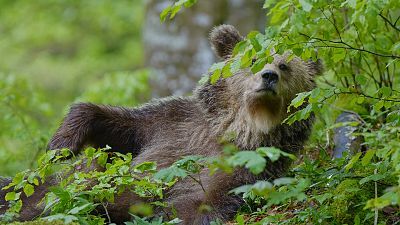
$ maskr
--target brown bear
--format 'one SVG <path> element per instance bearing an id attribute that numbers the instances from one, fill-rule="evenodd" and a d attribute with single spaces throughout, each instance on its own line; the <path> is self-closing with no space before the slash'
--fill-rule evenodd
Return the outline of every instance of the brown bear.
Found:
<path id="1" fill-rule="evenodd" d="M 221 154 L 222 148 L 218 138 L 228 133 L 237 134 L 232 141 L 240 150 L 252 150 L 264 146 L 275 146 L 289 153 L 296 153 L 302 148 L 309 135 L 313 121 L 312 116 L 308 119 L 289 125 L 281 123 L 287 115 L 287 107 L 297 93 L 309 91 L 315 87 L 314 77 L 322 71 L 320 62 L 304 61 L 296 57 L 287 63 L 287 54 L 281 55 L 274 54 L 274 62 L 265 65 L 261 71 L 255 74 L 248 69 L 242 69 L 231 77 L 219 80 L 216 84 L 205 83 L 196 88 L 192 97 L 173 97 L 155 100 L 140 107 L 132 109 L 83 103 L 73 105 L 62 124 L 49 143 L 49 149 L 69 148 L 76 154 L 85 146 L 90 145 L 96 147 L 111 146 L 113 150 L 125 153 L 130 152 L 135 155 L 134 164 L 146 161 L 155 161 L 160 168 L 165 168 L 183 156 L 192 155 L 217 156 Z M 246 184 L 254 182 L 258 179 L 273 179 L 283 175 L 290 164 L 288 159 L 282 158 L 273 163 L 269 162 L 264 172 L 260 175 L 256 176 L 242 168 L 236 169 L 231 175 L 220 172 L 210 177 L 207 169 L 201 172 L 201 178 L 205 191 L 190 179 L 184 179 L 172 187 L 166 194 L 166 201 L 176 209 L 178 217 L 183 220 L 183 224 L 207 224 L 216 219 L 226 221 L 232 218 L 242 203 L 241 198 L 228 194 L 231 189 Z M 219 57 L 226 60 L 231 57 L 234 46 L 244 39 L 232 25 L 221 25 L 211 30 L 210 39 L 213 48 Z M 124 193 L 110 203 L 107 210 L 113 221 L 119 223 L 129 219 L 128 208 L 138 200 L 132 193 Z M 198 209 L 203 204 L 211 207 L 211 211 L 203 212 Z"/>

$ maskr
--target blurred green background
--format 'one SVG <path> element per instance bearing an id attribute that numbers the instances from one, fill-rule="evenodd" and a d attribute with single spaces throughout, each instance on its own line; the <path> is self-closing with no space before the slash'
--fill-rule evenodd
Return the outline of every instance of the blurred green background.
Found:
<path id="1" fill-rule="evenodd" d="M 0 176 L 12 175 L 16 172 L 34 166 L 37 156 L 44 151 L 48 139 L 59 123 L 71 103 L 75 101 L 88 101 L 111 104 L 132 106 L 148 99 L 147 70 L 143 69 L 143 50 L 141 38 L 144 11 L 144 1 L 121 0 L 117 1 L 97 0 L 48 0 L 26 1 L 0 0 L 0 143 Z"/>

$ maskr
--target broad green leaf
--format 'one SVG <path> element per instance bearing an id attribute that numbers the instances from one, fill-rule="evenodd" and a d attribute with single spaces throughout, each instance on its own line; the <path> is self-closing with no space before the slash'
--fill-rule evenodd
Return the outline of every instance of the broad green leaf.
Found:
<path id="1" fill-rule="evenodd" d="M 211 74 L 210 79 L 210 83 L 212 84 L 216 84 L 219 79 L 220 79 L 221 75 L 221 69 L 217 69 Z"/>
<path id="2" fill-rule="evenodd" d="M 355 78 L 357 83 L 361 85 L 365 85 L 366 84 L 368 80 L 367 79 L 364 75 L 360 74 L 357 74 Z"/>
<path id="3" fill-rule="evenodd" d="M 291 184 L 296 182 L 296 179 L 295 178 L 287 177 L 281 177 L 283 178 L 278 178 L 273 181 L 274 185 L 277 186 L 286 185 Z"/>
<path id="4" fill-rule="evenodd" d="M 5 200 L 7 201 L 11 201 L 18 200 L 20 196 L 21 193 L 19 192 L 20 193 L 12 192 L 8 192 L 5 196 Z"/>
<path id="5" fill-rule="evenodd" d="M 270 8 L 274 3 L 275 5 L 276 0 L 265 0 L 264 4 L 263 5 L 264 10 L 265 9 Z"/>
<path id="6" fill-rule="evenodd" d="M 167 7 L 161 12 L 160 17 L 160 21 L 163 22 L 165 21 L 171 10 L 172 6 L 169 6 Z"/>
<path id="7" fill-rule="evenodd" d="M 359 159 L 359 157 L 360 157 L 362 153 L 360 152 L 358 153 L 351 158 L 351 159 L 345 167 L 346 172 L 348 172 L 355 164 Z"/>
<path id="8" fill-rule="evenodd" d="M 170 19 L 173 19 L 180 10 L 181 10 L 182 6 L 183 5 L 179 5 L 175 4 L 170 11 Z"/>
<path id="9" fill-rule="evenodd" d="M 133 168 L 134 172 L 145 173 L 143 172 L 155 171 L 157 166 L 155 162 L 144 162 L 134 166 Z"/>
<path id="10" fill-rule="evenodd" d="M 71 196 L 69 192 L 60 187 L 50 187 L 49 190 L 62 200 L 67 201 L 69 201 L 71 198 Z"/>
<path id="11" fill-rule="evenodd" d="M 346 56 L 346 51 L 343 49 L 335 49 L 335 52 L 334 50 L 332 58 L 335 63 L 342 61 Z"/>
<path id="12" fill-rule="evenodd" d="M 380 88 L 380 93 L 382 93 L 382 97 L 386 98 L 391 96 L 392 91 L 393 90 L 389 87 L 383 86 L 385 87 Z"/>
<path id="13" fill-rule="evenodd" d="M 374 198 L 376 199 L 372 199 L 368 200 L 364 208 L 365 209 L 374 208 L 381 209 L 385 207 L 390 205 L 391 203 L 392 202 L 388 199 L 380 198 Z"/>
<path id="14" fill-rule="evenodd" d="M 102 152 L 97 159 L 97 164 L 98 164 L 103 167 L 106 165 L 108 158 L 108 154 L 104 152 Z"/>
<path id="15" fill-rule="evenodd" d="M 310 12 L 313 6 L 312 5 L 308 0 L 299 0 L 299 2 L 304 10 L 304 11 L 309 12 Z"/>
<path id="16" fill-rule="evenodd" d="M 372 181 L 377 181 L 383 179 L 385 179 L 387 176 L 383 174 L 373 174 L 371 175 L 361 179 L 359 182 L 361 185 L 367 182 Z"/>
<path id="17" fill-rule="evenodd" d="M 313 196 L 315 200 L 316 199 L 320 204 L 323 204 L 326 200 L 331 198 L 335 196 L 331 193 L 325 193 L 321 195 L 315 195 Z"/>
<path id="18" fill-rule="evenodd" d="M 369 149 L 365 154 L 361 161 L 362 165 L 365 166 L 369 165 L 371 161 L 374 156 L 376 151 L 371 149 Z"/>
<path id="19" fill-rule="evenodd" d="M 260 147 L 259 149 L 258 147 L 256 151 L 261 155 L 265 157 L 267 157 L 273 162 L 279 159 L 281 155 L 284 156 L 288 157 L 292 159 L 295 159 L 296 157 L 294 155 L 284 152 L 279 149 L 275 147 Z"/>
<path id="20" fill-rule="evenodd" d="M 373 105 L 375 111 L 379 111 L 384 105 L 385 102 L 382 100 L 379 101 Z"/>
<path id="21" fill-rule="evenodd" d="M 302 52 L 303 54 L 303 49 L 301 48 L 295 48 L 291 50 L 293 51 L 293 53 L 297 56 L 301 56 Z"/>
<path id="22" fill-rule="evenodd" d="M 266 63 L 266 59 L 262 58 L 264 59 L 261 59 L 257 60 L 251 68 L 252 73 L 254 74 L 262 70 L 264 67 Z"/>
<path id="23" fill-rule="evenodd" d="M 73 223 L 71 222 L 76 221 L 79 219 L 76 216 L 64 214 L 63 213 L 60 213 L 53 215 L 42 218 L 49 221 L 57 221 L 61 220 L 62 221 L 66 224 Z"/>
<path id="24" fill-rule="evenodd" d="M 80 213 L 86 209 L 90 207 L 93 207 L 93 203 L 89 203 L 79 206 L 75 207 L 68 211 L 68 214 L 76 214 Z"/>
<path id="25" fill-rule="evenodd" d="M 310 96 L 311 92 L 301 92 L 303 93 L 298 93 L 296 97 L 292 100 L 290 105 L 296 108 L 297 108 L 302 105 L 303 105 L 304 102 L 307 97 Z M 290 110 L 288 107 L 288 112 L 290 112 Z"/>
<path id="26" fill-rule="evenodd" d="M 251 189 L 253 185 L 249 184 L 247 185 L 243 185 L 233 189 L 230 191 L 228 192 L 230 193 L 234 193 L 236 195 L 243 194 L 241 193 L 246 193 L 250 191 L 251 191 Z"/>
<path id="27" fill-rule="evenodd" d="M 162 169 L 155 174 L 154 173 L 154 178 L 160 180 L 167 182 L 171 182 L 172 181 L 176 178 L 184 178 L 187 176 L 187 172 L 184 170 L 175 166 L 173 166 L 166 168 Z"/>
<path id="28" fill-rule="evenodd" d="M 273 188 L 273 185 L 268 181 L 257 181 L 252 187 L 252 192 L 253 190 L 256 195 L 264 196 L 268 194 Z"/>
<path id="29" fill-rule="evenodd" d="M 252 173 L 257 174 L 261 173 L 264 169 L 266 165 L 266 160 L 256 152 L 254 151 L 241 151 L 230 157 L 228 161 L 234 166 L 245 166 L 245 168 L 249 169 Z"/>
<path id="30" fill-rule="evenodd" d="M 23 189 L 24 192 L 27 197 L 31 196 L 34 192 L 34 186 L 30 184 L 25 184 L 24 188 Z"/>
<path id="31" fill-rule="evenodd" d="M 232 76 L 231 66 L 232 62 L 229 62 L 225 64 L 221 72 L 222 73 L 222 77 L 224 78 L 228 78 L 228 77 Z"/>
<path id="32" fill-rule="evenodd" d="M 238 225 L 244 225 L 245 223 L 244 216 L 242 215 L 237 215 L 235 220 L 237 224 Z"/>

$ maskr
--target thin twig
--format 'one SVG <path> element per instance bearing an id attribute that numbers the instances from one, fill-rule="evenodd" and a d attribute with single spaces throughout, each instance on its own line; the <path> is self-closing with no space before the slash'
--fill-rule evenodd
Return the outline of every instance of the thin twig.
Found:
<path id="1" fill-rule="evenodd" d="M 395 58 L 400 58 L 400 56 L 396 55 L 387 55 L 370 51 L 370 50 L 363 49 L 351 46 L 351 45 L 345 42 L 341 41 L 326 40 L 321 38 L 316 37 L 312 37 L 308 35 L 303 33 L 298 33 L 301 35 L 306 37 L 310 39 L 314 39 L 322 42 L 326 46 L 314 46 L 317 47 L 322 47 L 337 48 L 354 50 L 368 53 L 374 55 L 382 57 Z M 329 45 L 325 42 L 336 44 L 337 44 L 346 45 L 344 46 L 337 46 Z"/>
<path id="2" fill-rule="evenodd" d="M 202 184 L 200 180 L 198 180 L 191 175 L 189 174 L 188 176 L 201 186 L 201 187 L 204 192 L 205 194 L 206 192 L 206 191 Z"/>
<path id="3" fill-rule="evenodd" d="M 336 48 L 347 49 L 359 51 L 368 53 L 374 55 L 387 58 L 396 58 L 400 59 L 400 56 L 394 55 L 387 55 L 370 51 L 368 50 L 357 48 L 352 47 L 338 46 L 334 46 L 326 45 L 324 46 L 315 46 L 313 47 L 330 48 Z"/>
<path id="4" fill-rule="evenodd" d="M 381 14 L 383 13 L 379 13 L 379 16 L 385 21 L 385 25 L 386 23 L 388 24 L 393 28 L 398 31 L 400 32 L 400 29 L 396 27 L 395 22 L 394 24 L 388 19 Z M 397 20 L 398 20 L 397 18 L 396 22 L 397 24 Z"/>
<path id="5" fill-rule="evenodd" d="M 108 212 L 107 207 L 108 203 L 105 203 L 103 202 L 101 203 L 104 209 L 109 223 L 113 223 L 111 221 L 111 219 Z"/>
<path id="6" fill-rule="evenodd" d="M 400 18 L 400 15 L 396 20 L 394 24 L 395 27 Z"/>
<path id="7" fill-rule="evenodd" d="M 386 101 L 395 102 L 400 102 L 400 99 L 385 99 L 377 97 L 366 95 L 367 94 L 356 92 L 347 91 L 343 92 L 335 93 L 337 94 L 355 94 L 360 95 L 364 97 L 373 99 Z"/>
<path id="8" fill-rule="evenodd" d="M 378 209 L 379 208 L 375 207 L 374 212 L 374 225 L 377 225 L 378 223 Z M 375 188 L 374 186 L 375 192 L 375 201 L 378 197 L 377 188 L 377 183 L 375 180 L 374 184 Z M 377 169 L 375 169 L 374 172 L 374 174 L 377 174 Z"/>

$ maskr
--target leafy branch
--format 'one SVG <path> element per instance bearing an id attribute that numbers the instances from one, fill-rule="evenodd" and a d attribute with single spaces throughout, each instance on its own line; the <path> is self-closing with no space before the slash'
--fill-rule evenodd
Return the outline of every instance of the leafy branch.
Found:
<path id="1" fill-rule="evenodd" d="M 400 32 L 400 28 L 397 27 L 396 24 L 398 20 L 400 17 L 397 19 L 395 23 L 393 23 L 381 13 L 379 13 L 379 16 L 387 23 L 393 28 L 398 31 Z"/>
<path id="2" fill-rule="evenodd" d="M 313 39 L 317 40 L 321 42 L 326 45 L 319 46 L 315 46 L 313 47 L 319 48 L 323 47 L 332 48 L 336 48 L 353 50 L 357 51 L 364 52 L 374 55 L 378 56 L 383 57 L 391 58 L 400 59 L 400 56 L 396 55 L 391 55 L 383 54 L 375 52 L 365 49 L 363 49 L 351 46 L 351 45 L 341 40 L 340 41 L 336 41 L 328 40 L 316 37 L 312 37 L 308 35 L 303 33 L 299 33 L 299 34 L 308 38 L 309 39 Z M 342 46 L 330 45 L 326 43 L 341 44 L 346 46 Z M 308 42 L 312 44 L 314 42 Z"/>

